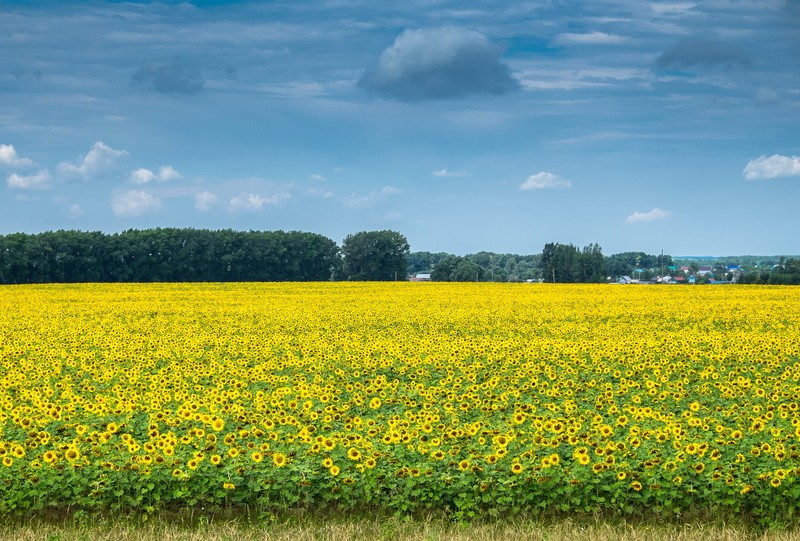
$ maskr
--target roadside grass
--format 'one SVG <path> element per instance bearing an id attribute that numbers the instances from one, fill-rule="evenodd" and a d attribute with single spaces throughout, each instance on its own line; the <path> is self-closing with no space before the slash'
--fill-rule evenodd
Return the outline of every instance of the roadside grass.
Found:
<path id="1" fill-rule="evenodd" d="M 291 513 L 253 517 L 244 514 L 211 516 L 188 513 L 148 516 L 92 516 L 77 514 L 9 519 L 0 519 L 0 541 L 138 541 L 154 539 L 169 541 L 344 541 L 348 540 L 423 541 L 490 541 L 511 540 L 568 541 L 800 541 L 799 528 L 762 530 L 747 524 L 695 521 L 684 523 L 631 522 L 624 520 L 609 520 L 598 517 L 568 518 L 540 520 L 528 518 L 487 522 L 455 523 L 444 517 L 353 516 L 332 514 Z"/>

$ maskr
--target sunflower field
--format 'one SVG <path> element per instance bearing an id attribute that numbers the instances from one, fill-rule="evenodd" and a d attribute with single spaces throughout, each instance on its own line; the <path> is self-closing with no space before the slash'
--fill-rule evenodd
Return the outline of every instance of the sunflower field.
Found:
<path id="1" fill-rule="evenodd" d="M 675 517 L 694 508 L 768 523 L 796 518 L 800 497 L 800 287 L 384 283 L 252 284 L 111 284 L 4 286 L 0 288 L 0 514 L 9 516 L 58 509 L 153 512 L 178 508 L 324 509 L 399 513 L 444 512 L 459 519 L 545 513 L 605 513 Z"/>

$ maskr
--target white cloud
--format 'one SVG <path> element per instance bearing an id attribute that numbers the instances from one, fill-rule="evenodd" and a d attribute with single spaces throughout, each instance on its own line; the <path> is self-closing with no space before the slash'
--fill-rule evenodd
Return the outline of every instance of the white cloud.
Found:
<path id="1" fill-rule="evenodd" d="M 310 180 L 317 181 L 324 181 L 326 180 L 325 177 L 319 174 L 312 174 L 309 176 Z"/>
<path id="2" fill-rule="evenodd" d="M 145 191 L 136 190 L 118 191 L 112 193 L 112 210 L 115 216 L 120 217 L 138 217 L 159 209 L 162 207 L 161 199 Z"/>
<path id="3" fill-rule="evenodd" d="M 49 182 L 51 178 L 50 172 L 46 170 L 42 170 L 37 173 L 30 175 L 22 175 L 15 173 L 13 173 L 7 177 L 7 183 L 8 187 L 14 189 L 28 189 L 39 190 L 48 189 L 50 186 Z"/>
<path id="4" fill-rule="evenodd" d="M 654 208 L 648 212 L 641 212 L 637 211 L 630 215 L 626 219 L 626 223 L 630 224 L 644 222 L 651 222 L 656 220 L 668 218 L 671 214 L 670 212 L 658 208 Z"/>
<path id="5" fill-rule="evenodd" d="M 172 166 L 162 166 L 157 173 L 145 168 L 140 168 L 132 171 L 129 177 L 130 182 L 136 184 L 145 184 L 154 181 L 165 182 L 182 178 L 182 177 Z"/>
<path id="6" fill-rule="evenodd" d="M 592 45 L 619 44 L 628 41 L 627 37 L 600 32 L 580 33 L 562 33 L 555 37 L 554 42 L 559 45 Z"/>
<path id="7" fill-rule="evenodd" d="M 25 167 L 33 165 L 33 161 L 27 158 L 23 158 L 18 155 L 13 145 L 0 144 L 0 164 L 12 167 Z"/>
<path id="8" fill-rule="evenodd" d="M 696 3 L 666 3 L 660 4 L 651 2 L 649 6 L 656 15 L 661 16 L 668 14 L 685 14 L 689 13 L 691 9 L 696 7 Z"/>
<path id="9" fill-rule="evenodd" d="M 73 219 L 81 216 L 85 214 L 84 210 L 77 203 L 73 203 L 68 207 L 67 212 L 68 216 Z"/>
<path id="10" fill-rule="evenodd" d="M 140 168 L 131 172 L 129 179 L 131 183 L 138 184 L 145 184 L 150 182 L 155 179 L 155 174 L 150 170 L 144 168 Z"/>
<path id="11" fill-rule="evenodd" d="M 285 200 L 290 198 L 289 193 L 281 193 L 265 196 L 258 194 L 250 193 L 232 197 L 229 201 L 229 210 L 235 212 L 249 212 L 261 210 L 265 206 L 274 206 L 278 205 Z"/>
<path id="12" fill-rule="evenodd" d="M 124 150 L 117 150 L 98 140 L 91 148 L 85 157 L 81 158 L 80 163 L 76 164 L 64 161 L 58 164 L 57 169 L 59 173 L 65 176 L 75 176 L 87 178 L 99 172 L 112 166 L 118 158 L 128 156 L 128 152 Z"/>
<path id="13" fill-rule="evenodd" d="M 344 198 L 343 202 L 346 207 L 353 209 L 359 209 L 368 208 L 385 201 L 392 196 L 401 193 L 401 190 L 395 187 L 388 185 L 383 187 L 380 191 L 374 191 L 364 195 L 360 195 L 352 194 Z"/>
<path id="14" fill-rule="evenodd" d="M 529 176 L 526 181 L 519 186 L 519 190 L 561 189 L 566 189 L 571 187 L 571 182 L 552 173 L 543 171 L 533 175 Z"/>
<path id="15" fill-rule="evenodd" d="M 464 177 L 467 173 L 464 171 L 450 171 L 444 167 L 443 169 L 433 172 L 433 176 L 438 177 Z"/>
<path id="16" fill-rule="evenodd" d="M 321 197 L 327 199 L 333 197 L 334 192 L 324 189 L 320 187 L 312 187 L 305 192 L 311 196 Z"/>
<path id="17" fill-rule="evenodd" d="M 159 169 L 158 180 L 164 182 L 181 179 L 182 175 L 171 166 L 167 165 L 168 166 L 163 166 Z"/>
<path id="18" fill-rule="evenodd" d="M 758 158 L 749 161 L 743 171 L 744 179 L 751 180 L 767 179 L 800 175 L 800 156 L 785 156 L 776 154 L 769 157 L 762 155 Z"/>
<path id="19" fill-rule="evenodd" d="M 216 202 L 218 198 L 216 194 L 209 192 L 206 191 L 195 194 L 195 209 L 201 212 L 205 212 L 209 211 Z"/>

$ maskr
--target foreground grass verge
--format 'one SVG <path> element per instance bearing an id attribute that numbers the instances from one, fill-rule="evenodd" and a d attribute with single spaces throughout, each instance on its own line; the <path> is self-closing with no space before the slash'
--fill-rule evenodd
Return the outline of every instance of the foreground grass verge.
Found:
<path id="1" fill-rule="evenodd" d="M 298 514 L 270 515 L 255 517 L 244 515 L 215 516 L 199 515 L 187 511 L 178 515 L 161 515 L 142 517 L 115 517 L 76 515 L 62 516 L 37 516 L 24 519 L 0 520 L 0 541 L 46 540 L 50 541 L 89 540 L 127 541 L 153 539 L 172 541 L 272 540 L 277 541 L 327 540 L 332 541 L 359 539 L 379 540 L 464 541 L 524 540 L 573 541 L 577 539 L 591 541 L 738 541 L 751 540 L 774 541 L 800 541 L 800 528 L 761 530 L 744 523 L 730 524 L 720 521 L 697 521 L 661 523 L 644 521 L 610 520 L 594 517 L 536 520 L 528 518 L 504 521 L 456 523 L 442 517 L 433 516 L 412 518 L 401 517 Z"/>

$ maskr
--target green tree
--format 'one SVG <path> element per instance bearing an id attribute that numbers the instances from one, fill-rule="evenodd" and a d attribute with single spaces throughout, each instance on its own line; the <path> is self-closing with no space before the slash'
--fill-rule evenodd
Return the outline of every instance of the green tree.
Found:
<path id="1" fill-rule="evenodd" d="M 448 256 L 437 264 L 432 273 L 431 278 L 434 281 L 459 282 L 484 281 L 486 278 L 486 270 L 480 265 L 468 258 L 457 256 Z"/>
<path id="2" fill-rule="evenodd" d="M 343 258 L 343 276 L 346 280 L 363 281 L 378 281 L 407 280 L 407 258 L 410 248 L 406 237 L 397 232 L 389 230 L 381 231 L 361 232 L 349 235 L 344 239 L 341 250 Z"/>
<path id="3" fill-rule="evenodd" d="M 770 274 L 768 280 L 769 284 L 792 285 L 800 284 L 800 259 L 789 258 L 781 257 L 779 262 Z"/>
<path id="4" fill-rule="evenodd" d="M 574 283 L 576 280 L 576 271 L 580 268 L 578 259 L 579 253 L 577 248 L 571 244 L 547 243 L 543 249 L 541 263 L 543 275 L 545 282 L 564 283 Z"/>
<path id="5" fill-rule="evenodd" d="M 0 235 L 0 283 L 86 282 L 288 281 L 329 280 L 333 268 L 339 265 L 338 247 L 333 241 L 320 235 L 298 232 L 238 232 L 230 230 L 218 231 L 166 228 L 130 230 L 110 235 L 99 232 L 60 231 L 31 234 Z"/>
<path id="6" fill-rule="evenodd" d="M 424 273 L 431 273 L 436 266 L 445 258 L 452 255 L 444 252 L 433 253 L 425 251 L 420 252 L 411 252 L 407 258 L 407 270 L 409 274 Z"/>

